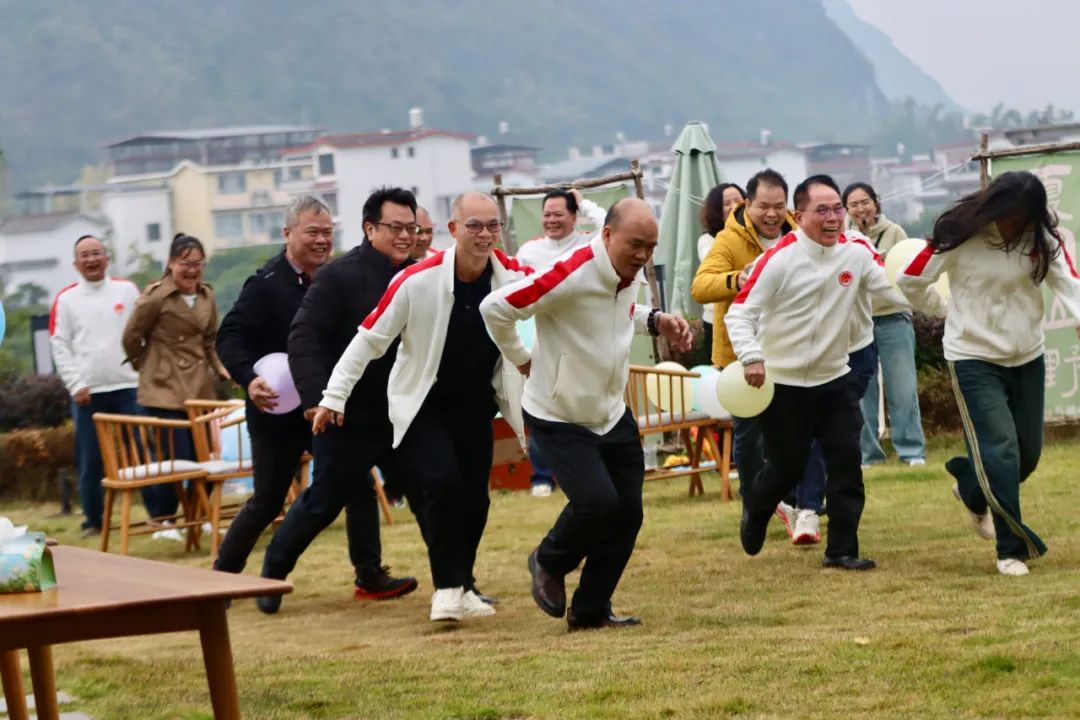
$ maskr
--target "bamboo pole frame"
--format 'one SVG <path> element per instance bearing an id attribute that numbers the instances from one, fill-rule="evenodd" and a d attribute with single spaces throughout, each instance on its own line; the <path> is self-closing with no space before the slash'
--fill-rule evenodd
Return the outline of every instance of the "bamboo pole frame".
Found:
<path id="1" fill-rule="evenodd" d="M 980 179 L 981 187 L 985 189 L 989 182 L 989 161 L 996 158 L 1075 151 L 1080 151 L 1080 141 L 1057 143 L 1045 143 L 992 150 L 988 150 L 989 134 L 985 132 L 981 134 L 979 152 L 973 155 L 970 159 L 980 161 Z"/>

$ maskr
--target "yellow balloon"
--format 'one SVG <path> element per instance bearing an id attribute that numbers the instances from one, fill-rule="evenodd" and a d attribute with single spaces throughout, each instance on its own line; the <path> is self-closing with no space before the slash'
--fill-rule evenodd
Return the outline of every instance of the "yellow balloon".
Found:
<path id="1" fill-rule="evenodd" d="M 886 255 L 884 263 L 886 274 L 890 283 L 896 288 L 896 278 L 926 246 L 925 240 L 917 238 L 910 238 L 902 241 L 891 248 Z"/>
<path id="2" fill-rule="evenodd" d="M 745 380 L 743 367 L 738 361 L 730 364 L 721 371 L 716 384 L 716 395 L 722 406 L 735 417 L 748 418 L 761 414 L 769 405 L 773 398 L 775 387 L 767 369 L 765 383 L 761 388 L 754 388 L 748 385 Z"/>
<path id="3" fill-rule="evenodd" d="M 649 374 L 646 377 L 645 390 L 649 401 L 663 412 L 682 411 L 690 412 L 693 406 L 693 378 L 687 377 L 672 377 L 663 375 Z M 672 370 L 685 372 L 686 368 L 677 362 L 665 361 L 657 364 L 655 368 L 661 370 Z"/>

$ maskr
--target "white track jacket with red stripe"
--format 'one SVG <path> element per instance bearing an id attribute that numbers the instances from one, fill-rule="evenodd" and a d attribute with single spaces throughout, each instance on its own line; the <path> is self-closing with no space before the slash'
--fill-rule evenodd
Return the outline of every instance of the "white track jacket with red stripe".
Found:
<path id="1" fill-rule="evenodd" d="M 1043 290 L 1032 278 L 1033 262 L 1025 243 L 1022 250 L 1007 253 L 1000 249 L 1003 242 L 995 224 L 991 224 L 952 250 L 937 254 L 928 245 L 899 275 L 896 282 L 917 309 L 946 319 L 943 342 L 945 358 L 950 361 L 977 359 L 1008 367 L 1020 366 L 1039 357 L 1044 351 L 1043 321 L 1045 312 Z M 1080 278 L 1071 255 L 1063 244 L 1051 262 L 1045 281 L 1069 313 L 1080 320 Z M 949 276 L 950 297 L 947 304 L 932 286 L 945 271 Z"/>
<path id="2" fill-rule="evenodd" d="M 852 335 L 851 322 L 861 297 L 868 292 L 892 298 L 893 292 L 879 258 L 842 234 L 836 245 L 825 247 L 813 241 L 800 229 L 790 233 L 758 260 L 751 275 L 724 318 L 735 353 L 742 365 L 763 361 L 774 382 L 790 386 L 813 387 L 827 383 L 849 372 L 848 359 Z"/>
<path id="3" fill-rule="evenodd" d="M 392 280 L 380 302 L 358 328 L 358 332 L 334 367 L 320 406 L 342 413 L 349 395 L 370 362 L 382 356 L 397 337 L 402 337 L 390 375 L 387 391 L 390 419 L 394 429 L 393 448 L 399 445 L 435 382 L 444 349 L 454 298 L 455 246 L 404 269 Z M 496 401 L 503 416 L 514 430 L 524 447 L 525 439 L 521 413 L 522 377 L 515 366 L 499 361 L 493 376 Z M 531 269 L 495 249 L 491 257 L 493 291 L 532 273 Z"/>
<path id="4" fill-rule="evenodd" d="M 642 272 L 631 282 L 622 281 L 614 270 L 600 233 L 588 244 L 564 256 L 549 270 L 491 293 L 480 305 L 489 332 L 508 362 L 518 367 L 532 361 L 530 376 L 524 384 L 523 409 L 539 419 L 580 425 L 598 434 L 607 434 L 626 412 L 624 393 L 629 373 L 629 349 L 634 333 L 645 334 L 650 308 L 634 304 L 644 278 Z M 535 343 L 532 353 L 524 346 L 514 323 L 535 316 Z"/>

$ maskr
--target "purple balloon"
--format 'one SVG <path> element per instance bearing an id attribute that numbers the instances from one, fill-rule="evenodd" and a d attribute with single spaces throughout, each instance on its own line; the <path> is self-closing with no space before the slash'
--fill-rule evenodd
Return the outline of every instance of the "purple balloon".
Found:
<path id="1" fill-rule="evenodd" d="M 266 382 L 278 395 L 276 407 L 268 413 L 278 415 L 293 411 L 300 406 L 300 398 L 289 369 L 287 354 L 279 352 L 269 354 L 259 359 L 254 365 L 254 369 L 257 375 L 263 378 Z"/>

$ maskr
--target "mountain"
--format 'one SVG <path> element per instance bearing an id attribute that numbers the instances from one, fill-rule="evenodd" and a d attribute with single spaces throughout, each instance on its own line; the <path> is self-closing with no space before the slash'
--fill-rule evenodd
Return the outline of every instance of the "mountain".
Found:
<path id="1" fill-rule="evenodd" d="M 567 145 L 610 143 L 619 131 L 629 138 L 660 138 L 667 123 L 677 128 L 689 120 L 704 120 L 717 141 L 753 139 L 763 127 L 784 140 L 861 140 L 888 106 L 871 64 L 817 2 L 781 0 L 679 0 L 633 3 L 620 0 L 499 2 L 490 0 L 384 2 L 380 0 L 327 0 L 301 5 L 289 0 L 94 0 L 52 0 L 46 3 L 0 0 L 0 144 L 7 156 L 13 189 L 74 179 L 81 165 L 102 160 L 102 144 L 142 131 L 242 124 L 309 122 L 337 132 L 406 127 L 408 107 L 423 106 L 428 126 L 494 136 L 501 120 L 517 135 L 561 157 Z"/>
<path id="2" fill-rule="evenodd" d="M 823 0 L 824 8 L 829 18 L 848 36 L 858 49 L 873 65 L 878 85 L 884 94 L 892 100 L 904 100 L 910 97 L 918 103 L 930 106 L 940 104 L 947 110 L 959 110 L 960 108 L 939 83 L 915 64 L 895 47 L 890 37 L 876 27 L 860 19 L 846 0 Z"/>

